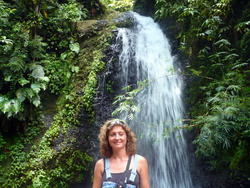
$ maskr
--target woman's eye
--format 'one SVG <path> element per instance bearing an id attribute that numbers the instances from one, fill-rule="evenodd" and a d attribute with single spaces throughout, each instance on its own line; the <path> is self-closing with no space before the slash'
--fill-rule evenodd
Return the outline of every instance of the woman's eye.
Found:
<path id="1" fill-rule="evenodd" d="M 116 133 L 118 134 L 114 133 L 111 133 L 109 136 L 113 137 L 117 135 L 122 136 L 125 134 L 123 133 Z"/>

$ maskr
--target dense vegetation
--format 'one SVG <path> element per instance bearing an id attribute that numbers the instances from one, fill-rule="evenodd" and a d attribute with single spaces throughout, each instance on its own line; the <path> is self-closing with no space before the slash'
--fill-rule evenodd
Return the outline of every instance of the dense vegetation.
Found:
<path id="1" fill-rule="evenodd" d="M 91 110 L 90 98 L 93 93 L 87 92 L 83 95 L 77 95 L 81 90 L 75 86 L 79 69 L 79 54 L 85 54 L 81 51 L 79 41 L 80 35 L 77 31 L 76 22 L 88 19 L 101 14 L 104 8 L 100 1 L 85 1 L 81 3 L 75 0 L 63 1 L 40 0 L 36 1 L 29 0 L 7 1 L 0 0 L 0 83 L 0 115 L 1 119 L 0 142 L 0 187 L 68 187 L 69 182 L 84 180 L 84 171 L 88 170 L 92 159 L 84 150 L 84 143 L 78 148 L 74 147 L 77 138 L 69 134 L 76 134 L 79 123 L 78 114 L 82 107 L 82 102 Z M 103 63 L 100 59 L 101 55 L 97 53 L 100 48 L 104 48 L 101 43 L 96 45 L 95 60 L 92 66 L 93 71 L 87 70 L 92 75 L 85 78 L 86 84 L 82 84 L 84 90 L 90 90 L 88 85 L 93 84 L 95 74 L 103 67 Z M 55 116 L 53 122 L 46 122 L 45 115 Z M 92 63 L 89 56 L 89 63 Z M 81 59 L 82 64 L 86 63 Z"/>
<path id="2" fill-rule="evenodd" d="M 192 74 L 189 89 L 190 96 L 187 102 L 191 107 L 189 110 L 192 120 L 191 124 L 197 128 L 198 134 L 194 142 L 197 147 L 197 154 L 204 157 L 216 168 L 222 170 L 231 170 L 236 175 L 242 174 L 249 178 L 250 176 L 250 116 L 249 112 L 250 106 L 250 72 L 249 68 L 250 56 L 250 2 L 245 0 L 156 0 L 156 19 L 160 20 L 169 19 L 175 22 L 171 29 L 176 33 L 175 37 L 179 40 L 179 49 L 186 53 L 189 64 L 189 72 L 184 74 Z"/>
<path id="3" fill-rule="evenodd" d="M 108 10 L 106 6 L 121 12 L 132 8 L 133 1 L 129 0 L 122 6 L 122 1 L 88 0 L 84 1 L 72 0 L 17 0 L 10 1 L 0 0 L 0 111 L 1 122 L 0 137 L 0 187 L 69 187 L 70 183 L 83 181 L 91 175 L 85 173 L 89 171 L 92 160 L 89 152 L 90 148 L 91 126 L 94 119 L 93 102 L 98 73 L 105 68 L 105 64 L 102 60 L 105 51 L 110 44 L 113 32 L 116 27 L 111 21 L 118 16 L 117 12 Z M 97 22 L 101 18 L 106 19 L 107 22 Z"/>

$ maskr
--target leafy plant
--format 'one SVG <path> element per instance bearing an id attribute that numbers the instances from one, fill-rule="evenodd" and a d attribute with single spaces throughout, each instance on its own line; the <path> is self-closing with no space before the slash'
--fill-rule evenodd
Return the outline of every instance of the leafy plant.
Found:
<path id="1" fill-rule="evenodd" d="M 124 112 L 128 113 L 128 115 L 127 115 L 130 120 L 134 118 L 134 114 L 139 111 L 139 109 L 136 103 L 136 99 L 135 97 L 149 84 L 149 80 L 145 80 L 137 83 L 137 86 L 134 90 L 131 85 L 129 85 L 121 89 L 126 92 L 125 93 L 117 96 L 115 98 L 114 104 L 119 106 L 112 112 L 112 116 L 115 116 Z"/>
<path id="2" fill-rule="evenodd" d="M 133 0 L 101 0 L 101 2 L 109 8 L 117 11 L 121 11 L 122 12 L 127 11 L 132 9 L 135 1 Z"/>
<path id="3" fill-rule="evenodd" d="M 0 144 L 1 150 L 0 156 L 1 172 L 0 185 L 4 187 L 67 187 L 71 180 L 79 176 L 83 177 L 82 172 L 88 168 L 92 159 L 84 152 L 77 150 L 73 150 L 72 146 L 76 140 L 67 136 L 67 131 L 74 130 L 76 124 L 79 123 L 77 114 L 80 110 L 81 104 L 80 98 L 76 96 L 75 91 L 72 87 L 76 73 L 80 70 L 77 64 L 77 57 L 80 50 L 79 40 L 75 25 L 77 21 L 87 18 L 89 11 L 80 3 L 74 0 L 71 0 L 63 4 L 49 0 L 41 1 L 30 1 L 22 0 L 17 3 L 13 1 L 8 3 L 0 0 L 0 72 L 1 77 L 0 82 L 0 105 L 1 125 L 5 128 L 1 130 Z M 55 118 L 53 125 L 46 132 L 46 127 L 43 127 L 44 123 L 41 119 L 41 104 L 41 98 L 43 89 L 53 93 L 60 94 L 61 98 L 58 105 L 59 111 Z M 63 135 L 66 143 L 63 142 L 59 151 L 52 147 L 53 140 Z M 10 137 L 6 139 L 6 132 L 12 133 Z M 19 123 L 23 126 L 19 131 Z M 40 130 L 42 126 L 44 133 Z M 14 133 L 10 131 L 14 129 Z"/>

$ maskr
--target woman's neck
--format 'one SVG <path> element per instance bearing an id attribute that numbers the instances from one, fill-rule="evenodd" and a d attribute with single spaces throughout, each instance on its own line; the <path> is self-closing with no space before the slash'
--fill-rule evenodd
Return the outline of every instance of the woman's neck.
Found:
<path id="1" fill-rule="evenodd" d="M 126 151 L 120 150 L 116 151 L 113 151 L 113 153 L 111 157 L 109 158 L 114 158 L 112 159 L 123 161 L 128 159 L 128 155 Z"/>

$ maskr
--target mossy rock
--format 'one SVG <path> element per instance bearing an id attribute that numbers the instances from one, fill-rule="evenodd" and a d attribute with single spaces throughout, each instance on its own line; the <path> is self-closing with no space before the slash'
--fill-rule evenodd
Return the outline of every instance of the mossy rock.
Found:
<path id="1" fill-rule="evenodd" d="M 106 20 L 87 20 L 83 21 L 77 22 L 77 31 L 83 36 L 85 37 L 83 38 L 89 38 L 96 35 L 97 32 L 102 30 L 110 25 L 110 23 Z"/>
<path id="2" fill-rule="evenodd" d="M 115 21 L 115 25 L 118 27 L 122 27 L 129 28 L 133 26 L 135 21 L 135 20 L 132 13 L 129 11 L 121 15 L 120 16 L 119 18 L 114 20 Z"/>

